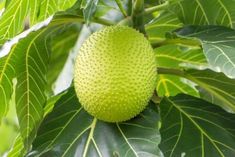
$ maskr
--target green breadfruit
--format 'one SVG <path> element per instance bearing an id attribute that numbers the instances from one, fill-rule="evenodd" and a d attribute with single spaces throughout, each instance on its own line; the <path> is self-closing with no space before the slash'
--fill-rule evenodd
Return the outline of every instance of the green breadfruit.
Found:
<path id="1" fill-rule="evenodd" d="M 156 65 L 155 58 L 152 47 L 144 36 L 144 35 L 131 28 L 124 26 L 109 26 L 93 34 L 85 41 L 81 47 L 75 63 L 75 77 L 74 82 L 77 95 L 82 105 L 86 111 L 98 119 L 109 122 L 118 122 L 128 120 L 140 113 L 145 108 L 153 93 L 156 83 Z"/>

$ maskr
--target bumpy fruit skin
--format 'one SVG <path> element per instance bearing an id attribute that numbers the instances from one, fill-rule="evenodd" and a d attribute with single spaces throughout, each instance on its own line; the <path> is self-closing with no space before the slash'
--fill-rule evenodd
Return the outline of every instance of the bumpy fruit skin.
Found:
<path id="1" fill-rule="evenodd" d="M 91 35 L 83 44 L 76 59 L 74 77 L 75 89 L 78 97 L 82 105 L 86 111 L 98 119 L 108 122 L 119 122 L 128 120 L 134 117 L 142 111 L 146 106 L 153 93 L 156 84 L 156 65 L 155 58 L 152 47 L 144 36 L 144 35 L 129 27 L 123 26 L 109 26 Z"/>

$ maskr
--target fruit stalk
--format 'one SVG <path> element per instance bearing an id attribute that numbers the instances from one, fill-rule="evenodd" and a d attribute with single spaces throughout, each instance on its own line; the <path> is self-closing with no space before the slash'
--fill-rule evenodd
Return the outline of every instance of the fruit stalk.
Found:
<path id="1" fill-rule="evenodd" d="M 132 13 L 133 27 L 138 30 L 142 33 L 146 35 L 144 24 L 144 0 L 135 0 L 133 7 Z"/>

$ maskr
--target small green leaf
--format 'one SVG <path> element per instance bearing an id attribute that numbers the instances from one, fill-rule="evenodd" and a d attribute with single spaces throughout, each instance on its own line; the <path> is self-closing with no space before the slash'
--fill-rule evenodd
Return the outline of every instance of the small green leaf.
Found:
<path id="1" fill-rule="evenodd" d="M 40 156 L 59 156 L 63 157 L 80 156 L 126 156 L 130 157 L 143 156 L 159 156 L 160 154 L 158 147 L 160 141 L 160 137 L 158 133 L 158 115 L 155 106 L 150 106 L 139 116 L 129 121 L 121 123 L 107 123 L 100 121 L 89 115 L 84 110 L 79 103 L 73 88 L 70 88 L 68 93 L 61 97 L 61 99 L 56 102 L 54 109 L 44 120 L 39 130 L 38 135 L 33 144 L 33 149 L 29 156 L 39 157 Z"/>
<path id="2" fill-rule="evenodd" d="M 159 146 L 163 153 L 165 157 L 178 157 L 182 156 L 197 157 L 231 157 L 235 156 L 235 115 L 226 112 L 219 107 L 197 98 L 185 95 L 179 95 L 169 99 L 165 98 L 160 104 L 160 108 L 162 120 L 162 125 L 160 131 L 162 139 L 161 143 Z"/>

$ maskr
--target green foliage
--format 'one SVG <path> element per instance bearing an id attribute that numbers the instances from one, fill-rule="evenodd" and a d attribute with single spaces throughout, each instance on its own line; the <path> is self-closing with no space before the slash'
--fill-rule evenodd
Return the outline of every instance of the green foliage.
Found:
<path id="1" fill-rule="evenodd" d="M 233 55 L 235 48 L 235 39 L 234 34 L 235 36 L 235 31 L 232 29 L 227 28 L 218 26 L 193 26 L 189 27 L 186 27 L 178 31 L 178 34 L 180 34 L 184 36 L 184 37 L 195 38 L 199 39 L 201 41 L 203 50 L 208 62 L 211 66 L 212 69 L 219 71 L 221 71 L 230 77 L 235 77 L 235 59 Z"/>
<path id="2" fill-rule="evenodd" d="M 235 9 L 233 6 L 235 5 L 235 1 L 217 0 L 178 0 L 178 3 L 170 7 L 170 10 L 176 13 L 181 21 L 185 24 L 200 25 L 221 25 L 226 26 L 232 28 L 234 28 L 235 14 Z"/>
<path id="3" fill-rule="evenodd" d="M 172 13 L 168 12 L 163 12 L 160 16 L 158 12 L 157 17 L 153 17 L 155 18 L 147 24 L 146 24 L 145 28 L 151 42 L 158 42 L 164 40 L 167 32 L 170 32 L 178 28 L 182 27 L 182 23 L 181 23 L 176 15 Z"/>
<path id="4" fill-rule="evenodd" d="M 160 111 L 162 119 L 162 126 L 160 130 L 162 139 L 160 146 L 160 148 L 163 152 L 165 156 L 182 156 L 184 153 L 191 157 L 207 156 L 211 156 L 215 157 L 220 156 L 231 157 L 235 155 L 234 142 L 235 138 L 234 134 L 235 120 L 235 115 L 226 112 L 220 108 L 211 104 L 200 99 L 185 95 L 179 95 L 171 99 L 164 98 L 160 105 Z"/>
<path id="5" fill-rule="evenodd" d="M 234 36 L 235 16 L 235 0 L 145 0 L 25 0 L 0 0 L 0 48 L 0 99 L 0 155 L 11 157 L 39 157 L 48 156 L 52 157 L 61 156 L 67 157 L 76 156 L 88 157 L 94 156 L 163 157 L 176 157 L 180 156 L 199 157 L 235 157 L 235 151 L 235 66 L 235 40 Z M 154 94 L 146 109 L 136 117 L 128 121 L 120 123 L 108 123 L 95 119 L 84 110 L 75 94 L 73 87 L 73 81 L 74 61 L 81 44 L 89 35 L 103 27 L 111 25 L 127 25 L 137 29 L 144 34 L 154 49 L 158 75 Z M 57 88 L 64 92 L 58 94 Z M 122 38 L 124 44 L 127 38 Z"/>
<path id="6" fill-rule="evenodd" d="M 23 28 L 24 21 L 27 15 L 27 11 L 29 10 L 29 0 L 17 0 L 15 1 L 11 1 L 9 5 L 7 5 L 7 7 L 3 14 L 0 18 L 0 29 L 1 27 L 0 34 L 0 45 L 1 45 L 7 40 L 13 37 L 19 33 Z"/>
<path id="7" fill-rule="evenodd" d="M 158 126 L 156 124 L 160 121 L 157 112 L 156 107 L 152 104 L 138 117 L 130 121 L 115 124 L 102 122 L 89 115 L 82 107 L 79 103 L 73 88 L 72 88 L 56 102 L 54 109 L 44 120 L 39 130 L 38 135 L 33 144 L 33 149 L 29 156 L 61 156 L 68 157 L 76 155 L 79 156 L 110 156 L 115 155 L 126 156 L 135 156 L 140 153 L 149 153 L 157 155 L 161 152 L 157 147 L 160 141 L 160 137 L 158 131 L 156 131 Z M 55 150 L 54 148 L 62 146 L 63 145 L 59 151 Z M 80 127 L 73 127 L 78 125 Z"/>
<path id="8" fill-rule="evenodd" d="M 188 78 L 198 84 L 199 91 L 202 99 L 204 99 L 214 104 L 215 104 L 219 105 L 225 109 L 230 112 L 235 112 L 235 103 L 234 105 L 235 98 L 235 94 L 234 90 L 235 86 L 235 79 L 230 79 L 226 77 L 223 73 L 218 73 L 208 70 L 199 71 L 197 70 L 190 70 L 186 71 L 186 78 Z"/>
<path id="9" fill-rule="evenodd" d="M 47 73 L 47 85 L 48 83 L 47 90 L 49 95 L 53 94 L 54 84 L 57 79 L 67 60 L 71 50 L 75 44 L 79 35 L 80 29 L 81 29 L 81 25 L 80 24 L 72 23 L 69 25 L 67 25 L 59 30 L 56 34 L 54 34 L 51 40 L 51 51 L 52 55 L 51 56 L 49 65 Z M 59 59 L 59 63 L 58 61 Z"/>
<path id="10" fill-rule="evenodd" d="M 16 115 L 15 106 L 14 102 L 11 102 L 9 108 L 9 110 L 7 114 L 2 121 L 2 123 L 0 127 L 0 135 L 1 139 L 0 144 L 0 156 L 3 156 L 5 152 L 9 151 L 9 149 L 14 143 L 14 141 L 17 135 L 19 130 L 18 125 L 15 118 Z"/>
<path id="11" fill-rule="evenodd" d="M 25 26 L 25 21 L 29 20 L 31 25 L 43 20 L 52 15 L 56 12 L 62 10 L 64 10 L 72 6 L 75 1 L 76 0 L 41 0 L 43 1 L 35 0 L 34 1 L 28 0 L 17 0 L 15 1 L 10 1 L 5 10 L 0 18 L 0 28 L 1 26 L 0 35 L 0 45 L 2 45 L 5 41 L 10 39 L 22 31 Z M 29 13 L 31 18 L 27 19 L 26 18 Z"/>
<path id="12" fill-rule="evenodd" d="M 84 17 L 87 23 L 90 22 L 91 18 L 94 14 L 96 10 L 97 5 L 99 0 L 82 0 L 81 6 L 81 10 L 82 8 L 83 10 Z"/>

